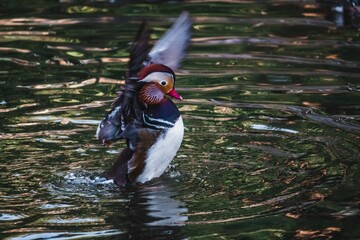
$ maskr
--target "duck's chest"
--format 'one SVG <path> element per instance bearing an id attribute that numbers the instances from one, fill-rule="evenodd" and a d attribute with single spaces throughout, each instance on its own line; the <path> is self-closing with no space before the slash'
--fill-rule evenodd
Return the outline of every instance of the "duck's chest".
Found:
<path id="1" fill-rule="evenodd" d="M 142 117 L 143 115 L 143 122 L 145 127 L 156 129 L 168 129 L 174 127 L 175 123 L 179 118 L 180 117 L 180 113 L 178 109 L 174 103 L 169 99 L 166 98 L 166 99 L 159 104 L 155 105 L 148 106 L 143 112 Z"/>
<path id="2" fill-rule="evenodd" d="M 144 169 L 141 173 L 135 181 L 143 183 L 159 176 L 162 175 L 172 160 L 175 156 L 180 146 L 183 139 L 184 131 L 184 127 L 182 119 L 180 115 L 172 127 L 162 131 L 155 143 L 147 150 L 144 163 L 145 163 Z"/>

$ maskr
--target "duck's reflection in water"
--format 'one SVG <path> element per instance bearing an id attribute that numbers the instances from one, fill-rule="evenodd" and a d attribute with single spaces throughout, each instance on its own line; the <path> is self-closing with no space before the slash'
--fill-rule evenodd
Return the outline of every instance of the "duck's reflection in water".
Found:
<path id="1" fill-rule="evenodd" d="M 124 217 L 124 209 L 114 210 L 114 215 L 107 218 L 106 221 L 112 224 L 115 228 L 123 229 L 128 232 L 128 237 L 132 239 L 185 239 L 182 235 L 181 230 L 188 218 L 185 214 L 187 213 L 187 209 L 181 201 L 176 198 L 176 193 L 171 188 L 171 187 L 163 183 L 159 183 L 155 185 L 134 186 L 127 188 L 123 193 L 129 201 L 127 207 L 127 215 Z"/>

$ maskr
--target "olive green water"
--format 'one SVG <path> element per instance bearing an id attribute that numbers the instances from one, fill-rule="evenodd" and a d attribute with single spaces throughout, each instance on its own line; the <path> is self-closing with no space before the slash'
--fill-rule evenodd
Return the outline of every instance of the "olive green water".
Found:
<path id="1" fill-rule="evenodd" d="M 358 239 L 360 235 L 359 227 L 360 141 L 360 31 L 349 28 L 338 28 L 324 19 L 323 10 L 313 1 L 207 1 L 164 2 L 160 4 L 96 1 L 86 3 L 73 1 L 1 1 L 0 7 L 0 239 L 255 239 Z M 97 124 L 108 110 L 111 102 L 123 82 L 130 44 L 143 17 L 148 20 L 153 29 L 152 40 L 158 39 L 182 10 L 189 10 L 194 22 L 193 33 L 188 53 L 177 76 L 176 88 L 185 100 L 177 103 L 183 115 L 186 128 L 184 141 L 171 167 L 162 177 L 144 185 L 121 189 L 101 178 L 102 172 L 110 167 L 119 150 L 125 145 L 121 142 L 109 148 L 101 146 L 95 138 Z"/>

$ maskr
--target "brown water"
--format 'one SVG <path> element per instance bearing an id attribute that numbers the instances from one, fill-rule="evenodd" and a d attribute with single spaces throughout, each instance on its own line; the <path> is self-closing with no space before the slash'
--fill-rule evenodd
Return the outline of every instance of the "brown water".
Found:
<path id="1" fill-rule="evenodd" d="M 0 233 L 2 239 L 203 239 L 359 239 L 359 230 L 360 90 L 360 31 L 348 27 L 336 28 L 333 23 L 325 20 L 324 9 L 314 1 L 279 1 L 196 1 L 149 3 L 90 1 L 4 1 L 0 3 Z M 102 172 L 109 168 L 124 142 L 106 149 L 94 138 L 96 128 L 123 82 L 130 45 L 143 18 L 148 19 L 153 30 L 152 40 L 158 39 L 182 10 L 189 10 L 194 22 L 191 44 L 181 69 L 177 74 L 177 89 L 186 101 L 178 102 L 186 126 L 184 142 L 170 169 L 160 178 L 142 186 L 132 186 L 122 190 L 101 178 Z"/>

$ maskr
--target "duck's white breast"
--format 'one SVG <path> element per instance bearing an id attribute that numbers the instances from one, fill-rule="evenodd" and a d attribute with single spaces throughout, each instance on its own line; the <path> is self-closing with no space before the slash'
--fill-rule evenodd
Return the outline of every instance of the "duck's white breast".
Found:
<path id="1" fill-rule="evenodd" d="M 183 139 L 184 131 L 184 127 L 181 115 L 177 121 L 176 121 L 174 126 L 160 136 L 158 140 L 147 152 L 147 157 L 145 161 L 145 166 L 142 172 L 138 177 L 136 181 L 141 183 L 145 182 L 162 175 L 170 163 L 175 156 L 180 146 Z"/>

